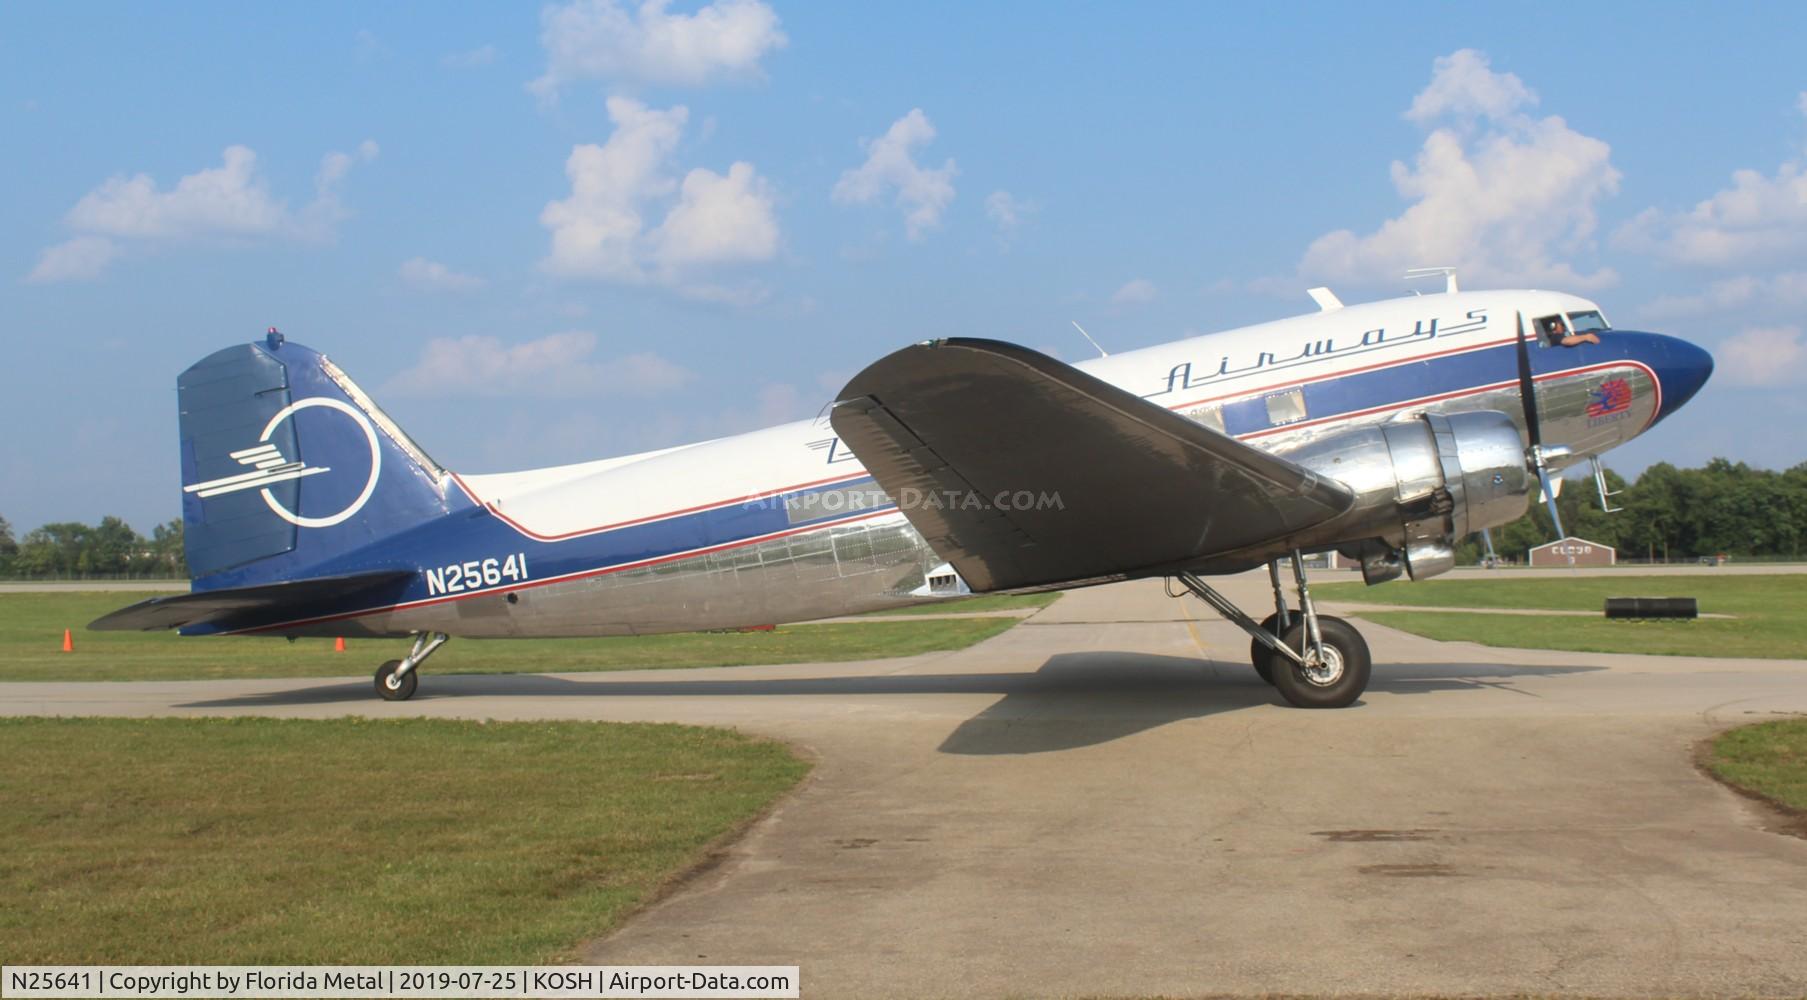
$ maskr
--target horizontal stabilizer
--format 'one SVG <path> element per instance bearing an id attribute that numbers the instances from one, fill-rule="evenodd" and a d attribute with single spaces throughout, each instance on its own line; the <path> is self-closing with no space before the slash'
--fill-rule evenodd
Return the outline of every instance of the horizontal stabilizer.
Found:
<path id="1" fill-rule="evenodd" d="M 373 573 L 319 578 L 250 587 L 207 591 L 149 599 L 111 613 L 88 624 L 90 631 L 150 631 L 213 623 L 228 628 L 245 628 L 306 617 L 314 610 L 372 591 L 398 586 L 416 575 L 410 571 L 385 571 Z"/>
<path id="2" fill-rule="evenodd" d="M 1206 558 L 1288 535 L 1346 512 L 1355 499 L 1345 486 L 1214 431 L 1066 364 L 1023 347 L 997 341 L 957 338 L 916 345 L 883 358 L 852 378 L 830 416 L 833 427 L 932 547 L 978 592 L 1162 574 Z"/>

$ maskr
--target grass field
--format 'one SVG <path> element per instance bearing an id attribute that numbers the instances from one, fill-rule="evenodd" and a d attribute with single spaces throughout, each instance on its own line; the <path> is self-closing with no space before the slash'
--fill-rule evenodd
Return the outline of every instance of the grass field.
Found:
<path id="1" fill-rule="evenodd" d="M 1371 588 L 1355 582 L 1313 586 L 1312 595 L 1321 600 L 1438 608 L 1459 607 L 1601 611 L 1606 596 L 1697 596 L 1702 613 L 1727 614 L 1735 618 L 1686 621 L 1608 620 L 1602 617 L 1500 615 L 1428 611 L 1362 612 L 1365 620 L 1442 641 L 1463 640 L 1493 646 L 1581 651 L 1760 658 L 1807 658 L 1807 574 L 1725 576 L 1625 576 L 1537 579 L 1435 580 L 1419 583 L 1391 583 Z"/>
<path id="2" fill-rule="evenodd" d="M 1709 766 L 1723 780 L 1761 795 L 1793 810 L 1807 813 L 1807 719 L 1787 719 L 1740 727 L 1721 734 L 1712 742 Z"/>
<path id="3" fill-rule="evenodd" d="M 471 964 L 548 962 L 607 929 L 675 875 L 705 857 L 710 843 L 740 828 L 804 775 L 808 767 L 781 745 L 725 731 L 676 726 L 388 720 L 0 719 L 0 955 L 7 964 Z"/>
<path id="4" fill-rule="evenodd" d="M 173 633 L 86 632 L 85 623 L 146 595 L 97 592 L 0 594 L 0 681 L 41 680 L 142 680 L 370 675 L 381 662 L 405 655 L 408 640 L 348 640 L 345 654 L 334 653 L 332 639 L 284 640 L 266 637 L 180 637 Z M 455 640 L 433 656 L 425 668 L 430 673 L 558 672 L 861 660 L 963 648 L 1008 630 L 1016 618 L 788 625 L 771 632 L 703 633 L 596 639 Z M 75 653 L 60 652 L 63 629 L 74 628 Z"/>

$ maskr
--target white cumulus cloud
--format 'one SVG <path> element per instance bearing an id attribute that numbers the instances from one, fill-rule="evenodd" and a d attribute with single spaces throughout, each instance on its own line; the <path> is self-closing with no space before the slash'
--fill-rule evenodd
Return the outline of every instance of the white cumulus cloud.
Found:
<path id="1" fill-rule="evenodd" d="M 864 164 L 843 172 L 831 194 L 836 203 L 867 204 L 894 188 L 898 206 L 905 211 L 906 232 L 911 240 L 921 239 L 927 230 L 937 227 L 946 208 L 956 195 L 953 180 L 958 171 L 951 157 L 939 168 L 927 168 L 914 160 L 916 148 L 927 145 L 936 135 L 933 125 L 920 109 L 913 110 L 893 123 L 882 137 L 863 144 L 867 157 Z"/>
<path id="2" fill-rule="evenodd" d="M 573 189 L 569 198 L 547 204 L 539 221 L 552 232 L 552 250 L 543 265 L 552 273 L 630 281 L 643 281 L 641 238 L 645 226 L 641 203 L 668 194 L 675 185 L 663 170 L 663 164 L 677 146 L 689 114 L 682 105 L 665 111 L 651 109 L 631 99 L 617 97 L 607 100 L 608 113 L 616 128 L 604 145 L 584 144 L 573 148 L 565 168 Z"/>
<path id="3" fill-rule="evenodd" d="M 403 262 L 398 271 L 402 281 L 419 290 L 460 292 L 476 290 L 487 284 L 483 278 L 455 271 L 443 263 L 420 257 L 415 257 Z"/>
<path id="4" fill-rule="evenodd" d="M 203 169 L 180 179 L 172 188 L 164 192 L 148 174 L 111 178 L 79 200 L 64 219 L 72 228 L 122 237 L 186 237 L 204 233 L 238 235 L 271 233 L 293 225 L 289 208 L 270 194 L 267 184 L 256 172 L 256 153 L 244 146 L 231 146 L 222 153 L 222 166 Z"/>
<path id="5" fill-rule="evenodd" d="M 257 153 L 238 144 L 224 149 L 221 164 L 182 177 L 166 190 L 147 174 L 112 177 L 82 197 L 65 215 L 64 224 L 80 236 L 47 249 L 27 280 L 50 281 L 96 276 L 129 245 L 208 240 L 246 241 L 267 238 L 327 240 L 347 214 L 338 195 L 344 179 L 355 164 L 375 159 L 380 151 L 375 142 L 367 140 L 352 153 L 332 152 L 325 155 L 316 174 L 314 198 L 298 209 L 273 194 L 257 167 Z"/>
<path id="6" fill-rule="evenodd" d="M 1008 248 L 1018 230 L 1040 209 L 1036 203 L 1019 198 L 1004 190 L 996 190 L 986 197 L 984 205 L 987 218 L 993 223 L 999 244 Z"/>
<path id="7" fill-rule="evenodd" d="M 91 279 L 99 276 L 118 253 L 118 248 L 113 241 L 104 237 L 84 236 L 74 238 L 46 249 L 25 280 L 35 283 L 50 283 L 62 281 Z"/>
<path id="8" fill-rule="evenodd" d="M 1616 245 L 1684 264 L 1715 266 L 1796 259 L 1807 249 L 1807 159 L 1797 157 L 1780 164 L 1772 175 L 1751 168 L 1733 171 L 1730 186 L 1697 203 L 1691 210 L 1671 212 L 1655 208 L 1646 209 L 1615 232 Z M 1799 109 L 1807 116 L 1807 92 L 1799 96 Z"/>
<path id="9" fill-rule="evenodd" d="M 1621 173 L 1611 165 L 1608 144 L 1573 130 L 1560 116 L 1535 117 L 1527 112 L 1538 98 L 1516 75 L 1492 71 L 1484 53 L 1464 50 L 1436 60 L 1431 82 L 1414 100 L 1405 117 L 1431 129 L 1411 166 L 1395 160 L 1390 171 L 1396 191 L 1411 204 L 1399 215 L 1365 236 L 1346 229 L 1324 234 L 1309 246 L 1298 268 L 1303 278 L 1368 283 L 1395 280 L 1409 266 L 1456 266 L 1464 278 L 1486 284 L 1530 284 L 1580 289 L 1601 287 L 1617 280 L 1611 268 L 1582 273 L 1570 261 L 1597 229 L 1596 202 L 1616 192 Z"/>
<path id="10" fill-rule="evenodd" d="M 1137 278 L 1129 281 L 1116 290 L 1111 297 L 1112 302 L 1118 304 L 1137 304 L 1151 302 L 1156 298 L 1157 290 L 1153 282 L 1144 278 Z"/>
<path id="11" fill-rule="evenodd" d="M 699 86 L 720 78 L 757 76 L 761 58 L 788 43 L 773 8 L 758 0 L 717 0 L 688 15 L 668 13 L 668 0 L 646 0 L 633 10 L 614 0 L 579 0 L 543 8 L 541 38 L 549 60 L 545 73 L 528 86 L 540 98 L 553 101 L 563 85 L 582 78 Z"/>
<path id="12" fill-rule="evenodd" d="M 643 351 L 604 361 L 592 359 L 599 341 L 592 332 L 571 330 L 512 345 L 489 335 L 429 340 L 416 364 L 388 381 L 384 390 L 399 395 L 441 395 L 450 392 L 488 396 L 533 395 L 537 396 L 650 395 L 681 387 L 695 378 L 694 373 L 655 354 Z"/>
<path id="13" fill-rule="evenodd" d="M 1020 224 L 1025 213 L 1024 205 L 1008 192 L 1003 190 L 997 190 L 988 195 L 985 201 L 986 216 L 1003 232 L 1011 232 Z"/>
<path id="14" fill-rule="evenodd" d="M 679 183 L 668 166 L 689 118 L 686 107 L 655 110 L 629 98 L 613 97 L 606 104 L 616 129 L 605 143 L 574 146 L 565 168 L 573 190 L 568 198 L 548 203 L 539 219 L 551 234 L 551 248 L 541 267 L 556 275 L 638 284 L 657 283 L 703 298 L 734 300 L 743 296 L 696 281 L 699 270 L 710 265 L 768 260 L 777 253 L 779 238 L 772 191 L 750 163 L 735 162 L 725 176 L 703 168 L 691 169 Z M 650 226 L 648 217 L 666 208 L 659 225 Z"/>
<path id="15" fill-rule="evenodd" d="M 1733 384 L 1753 386 L 1776 386 L 1798 382 L 1807 376 L 1807 345 L 1798 326 L 1749 327 L 1719 345 L 1715 352 L 1715 369 L 1724 380 Z"/>
<path id="16" fill-rule="evenodd" d="M 1427 125 L 1447 117 L 1476 117 L 1505 118 L 1523 107 L 1536 105 L 1538 98 L 1514 73 L 1494 73 L 1485 54 L 1472 49 L 1465 49 L 1434 60 L 1432 81 L 1415 99 L 1405 115 L 1409 120 Z"/>
<path id="17" fill-rule="evenodd" d="M 697 264 L 768 260 L 777 252 L 779 232 L 772 210 L 773 197 L 768 186 L 748 162 L 735 162 L 725 177 L 702 168 L 690 170 L 681 185 L 679 200 L 653 235 L 657 258 L 669 268 L 682 268 Z"/>

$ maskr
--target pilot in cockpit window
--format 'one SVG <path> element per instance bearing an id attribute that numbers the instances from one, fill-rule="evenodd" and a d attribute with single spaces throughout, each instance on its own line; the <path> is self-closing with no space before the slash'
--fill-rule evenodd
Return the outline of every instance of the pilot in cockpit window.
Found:
<path id="1" fill-rule="evenodd" d="M 1566 324 L 1561 314 L 1548 317 L 1540 321 L 1546 343 L 1566 347 L 1573 347 L 1583 343 L 1600 344 L 1600 339 L 1592 328 L 1584 330 L 1571 330 Z"/>

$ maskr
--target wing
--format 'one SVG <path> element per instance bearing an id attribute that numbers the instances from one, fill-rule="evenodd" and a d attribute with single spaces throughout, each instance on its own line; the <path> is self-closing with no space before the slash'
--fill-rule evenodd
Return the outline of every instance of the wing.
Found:
<path id="1" fill-rule="evenodd" d="M 877 361 L 850 380 L 832 411 L 831 424 L 940 556 L 948 560 L 976 592 L 1161 574 L 1207 558 L 1286 536 L 1344 513 L 1355 501 L 1346 487 L 1218 433 L 1045 355 L 1006 342 L 949 338 L 912 346 Z"/>
<path id="2" fill-rule="evenodd" d="M 327 604 L 400 584 L 412 578 L 410 571 L 386 571 L 366 574 L 311 579 L 260 586 L 199 592 L 149 599 L 111 613 L 90 623 L 87 628 L 98 631 L 155 630 L 210 623 L 247 627 L 304 617 Z"/>

